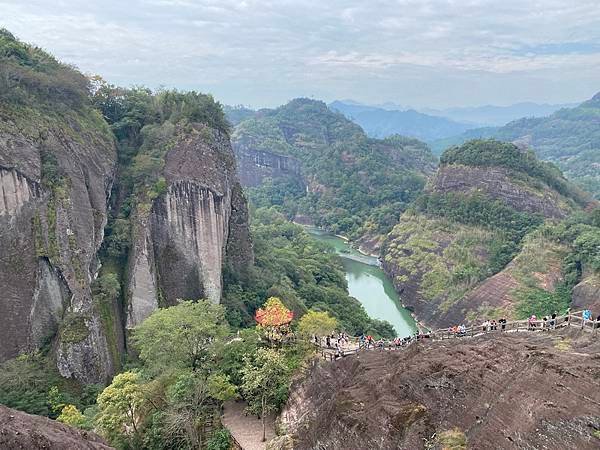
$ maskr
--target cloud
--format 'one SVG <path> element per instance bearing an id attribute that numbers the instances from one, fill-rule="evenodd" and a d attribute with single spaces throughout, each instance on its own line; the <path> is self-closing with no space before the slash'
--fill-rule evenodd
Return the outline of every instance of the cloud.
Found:
<path id="1" fill-rule="evenodd" d="M 25 40 L 40 46 L 87 72 L 99 73 L 117 84 L 163 85 L 211 92 L 226 102 L 253 104 L 257 106 L 274 105 L 299 95 L 317 95 L 326 99 L 351 97 L 367 101 L 392 101 L 430 106 L 446 106 L 450 104 L 505 103 L 522 100 L 567 101 L 585 98 L 600 89 L 600 14 L 596 0 L 544 0 L 524 2 L 520 0 L 327 0 L 147 0 L 88 2 L 77 0 L 0 0 L 0 24 Z"/>

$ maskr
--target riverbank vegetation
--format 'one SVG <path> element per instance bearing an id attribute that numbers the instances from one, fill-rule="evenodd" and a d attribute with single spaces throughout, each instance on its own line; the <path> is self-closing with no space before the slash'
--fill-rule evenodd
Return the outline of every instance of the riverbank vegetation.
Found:
<path id="1" fill-rule="evenodd" d="M 266 298 L 273 296 L 279 297 L 298 319 L 309 309 L 327 312 L 338 321 L 340 327 L 350 334 L 357 335 L 364 333 L 380 336 L 393 337 L 395 333 L 391 324 L 369 318 L 362 305 L 348 294 L 346 281 L 340 259 L 330 247 L 316 240 L 302 227 L 292 223 L 282 214 L 274 208 L 259 208 L 252 212 L 251 235 L 253 240 L 255 256 L 255 266 L 246 280 L 240 280 L 232 273 L 226 273 L 224 298 L 223 302 L 227 307 L 227 318 L 233 327 L 244 327 L 254 323 L 254 313 Z"/>

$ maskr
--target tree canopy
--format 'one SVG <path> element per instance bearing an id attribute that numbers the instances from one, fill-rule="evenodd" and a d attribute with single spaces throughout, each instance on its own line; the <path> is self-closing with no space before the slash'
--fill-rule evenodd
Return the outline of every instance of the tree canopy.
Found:
<path id="1" fill-rule="evenodd" d="M 223 306 L 204 301 L 193 302 L 188 300 L 168 308 L 160 309 L 155 312 L 134 330 L 132 340 L 134 347 L 138 350 L 140 358 L 151 372 L 158 373 L 167 369 L 188 368 L 199 371 L 215 350 L 216 343 L 228 333 L 228 327 L 225 321 L 225 312 Z"/>

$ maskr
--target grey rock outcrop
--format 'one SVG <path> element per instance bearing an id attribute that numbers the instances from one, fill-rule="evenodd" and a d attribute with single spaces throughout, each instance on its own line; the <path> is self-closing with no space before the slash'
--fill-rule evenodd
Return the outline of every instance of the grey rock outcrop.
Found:
<path id="1" fill-rule="evenodd" d="M 590 270 L 585 270 L 581 280 L 573 289 L 573 298 L 571 307 L 573 311 L 584 309 L 589 309 L 593 312 L 593 316 L 596 317 L 600 314 L 600 274 L 594 272 Z"/>
<path id="2" fill-rule="evenodd" d="M 301 163 L 296 158 L 256 149 L 242 141 L 236 141 L 233 146 L 238 167 L 239 167 L 240 181 L 243 186 L 255 187 L 260 185 L 265 178 L 273 178 L 292 177 L 302 181 Z"/>
<path id="3" fill-rule="evenodd" d="M 447 165 L 440 168 L 430 184 L 430 191 L 444 193 L 450 192 L 471 193 L 481 193 L 494 200 L 501 200 L 516 210 L 531 213 L 538 213 L 547 218 L 564 218 L 572 207 L 568 200 L 542 182 L 531 179 L 519 181 L 511 171 L 505 168 L 497 167 L 478 167 L 455 165 Z M 532 183 L 536 184 L 534 189 Z"/>
<path id="4" fill-rule="evenodd" d="M 96 252 L 100 246 L 107 217 L 107 200 L 113 180 L 116 158 L 116 153 L 112 137 L 106 128 L 99 126 L 95 112 L 84 108 L 79 112 L 84 120 L 76 124 L 72 117 L 46 117 L 39 131 L 28 131 L 15 122 L 0 122 L 0 287 L 0 362 L 24 352 L 36 349 L 55 336 L 59 337 L 54 343 L 60 374 L 88 383 L 106 381 L 114 370 L 102 324 L 93 304 L 90 286 L 98 267 Z M 89 326 L 86 333 L 80 333 L 77 340 L 61 338 L 73 335 L 65 328 L 63 318 L 67 315 L 79 315 Z M 44 159 L 50 158 L 61 178 L 52 185 L 43 185 Z"/>
<path id="5" fill-rule="evenodd" d="M 237 176 L 233 152 L 227 135 L 198 124 L 192 130 L 179 130 L 177 139 L 165 157 L 164 176 L 168 186 L 166 192 L 153 201 L 149 212 L 145 213 L 139 208 L 135 215 L 134 244 L 130 257 L 130 270 L 127 327 L 131 328 L 137 325 L 159 306 L 173 305 L 180 299 L 194 299 L 205 298 L 219 303 L 222 292 L 222 272 L 226 261 L 240 269 L 252 263 L 252 251 L 249 238 L 247 209 Z"/>

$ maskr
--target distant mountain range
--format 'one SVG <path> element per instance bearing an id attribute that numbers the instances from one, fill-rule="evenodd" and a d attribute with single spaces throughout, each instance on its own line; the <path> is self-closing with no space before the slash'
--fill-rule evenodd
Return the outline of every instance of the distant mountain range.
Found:
<path id="1" fill-rule="evenodd" d="M 389 102 L 378 105 L 367 105 L 351 100 L 339 100 L 331 103 L 329 107 L 343 114 L 363 127 L 369 136 L 383 138 L 393 134 L 400 134 L 414 137 L 430 142 L 459 134 L 471 129 L 496 126 L 502 126 L 514 120 L 524 117 L 543 117 L 548 116 L 560 109 L 576 106 L 576 104 L 540 104 L 529 102 L 525 102 L 507 106 L 488 105 L 475 107 L 458 107 L 443 109 L 431 109 L 427 108 L 417 109 Z"/>
<path id="2" fill-rule="evenodd" d="M 370 137 L 383 138 L 396 134 L 413 137 L 427 142 L 460 134 L 479 125 L 457 122 L 443 117 L 439 117 L 421 113 L 414 110 L 389 110 L 378 107 L 364 105 L 353 102 L 335 101 L 328 105 L 330 109 L 341 113 L 354 122 L 360 125 Z"/>
<path id="3" fill-rule="evenodd" d="M 468 140 L 479 138 L 493 138 L 522 144 L 533 148 L 541 159 L 554 162 L 564 171 L 565 175 L 600 199 L 600 92 L 591 99 L 573 108 L 567 108 L 561 109 L 546 117 L 532 118 L 523 118 L 511 122 L 502 127 L 488 127 L 468 130 L 460 135 L 439 140 L 430 143 L 432 150 L 435 154 L 440 154 L 447 148 L 453 145 L 459 145 Z"/>
<path id="4" fill-rule="evenodd" d="M 539 104 L 531 102 L 523 102 L 507 106 L 503 106 L 487 105 L 475 107 L 458 107 L 439 110 L 433 109 L 421 109 L 420 111 L 427 114 L 444 117 L 461 122 L 467 122 L 484 126 L 502 126 L 514 120 L 524 117 L 543 117 L 548 116 L 560 109 L 577 106 L 577 103 L 561 104 Z"/>

